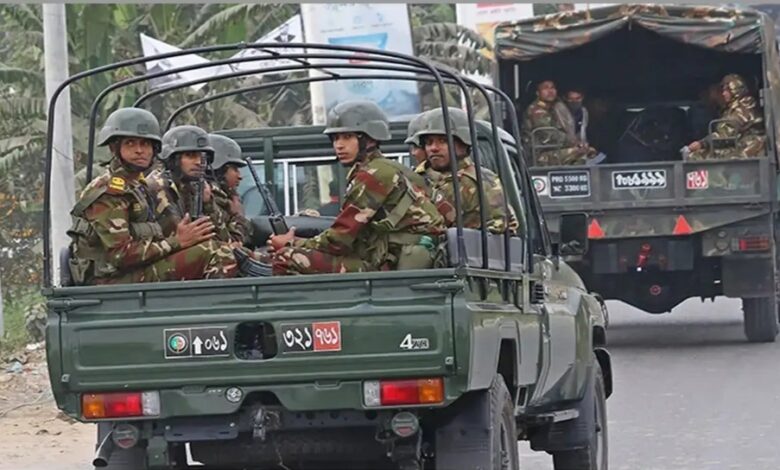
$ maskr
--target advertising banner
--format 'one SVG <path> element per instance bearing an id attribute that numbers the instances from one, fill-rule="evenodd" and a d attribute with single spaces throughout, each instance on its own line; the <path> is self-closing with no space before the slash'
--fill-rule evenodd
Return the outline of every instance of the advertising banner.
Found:
<path id="1" fill-rule="evenodd" d="M 372 48 L 413 55 L 413 49 L 407 4 L 301 4 L 304 32 L 307 42 Z M 420 112 L 420 104 L 417 82 L 404 80 L 345 80 L 311 83 L 313 120 L 315 124 L 324 124 L 328 110 L 340 102 L 352 99 L 364 99 L 376 102 L 390 117 L 414 114 Z M 331 71 L 345 76 L 370 73 L 386 75 L 390 78 L 399 73 L 361 69 L 334 69 Z M 360 63 L 360 58 L 342 61 L 346 63 Z M 338 62 L 333 60 L 312 60 L 313 63 Z M 321 76 L 322 72 L 312 70 L 312 75 Z"/>

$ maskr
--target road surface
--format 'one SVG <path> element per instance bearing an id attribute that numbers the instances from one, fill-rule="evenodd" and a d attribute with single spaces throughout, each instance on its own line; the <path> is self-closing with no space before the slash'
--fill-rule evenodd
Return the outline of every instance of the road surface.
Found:
<path id="1" fill-rule="evenodd" d="M 721 300 L 715 303 L 690 300 L 670 314 L 655 316 L 639 312 L 619 303 L 610 303 L 611 321 L 608 338 L 615 371 L 615 392 L 608 401 L 610 468 L 614 470 L 722 470 L 733 469 L 766 470 L 780 468 L 780 458 L 775 429 L 780 420 L 780 344 L 747 344 L 743 336 L 739 301 Z M 91 456 L 94 434 L 93 427 L 52 421 L 26 426 L 23 415 L 17 412 L 0 422 L 8 433 L 0 442 L 0 470 L 85 470 Z M 546 454 L 531 452 L 526 443 L 521 443 L 521 469 L 526 470 L 552 470 L 551 457 Z"/>

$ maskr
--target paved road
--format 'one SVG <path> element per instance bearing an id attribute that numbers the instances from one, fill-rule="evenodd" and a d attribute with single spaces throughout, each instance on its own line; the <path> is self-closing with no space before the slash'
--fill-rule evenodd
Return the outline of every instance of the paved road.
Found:
<path id="1" fill-rule="evenodd" d="M 716 470 L 733 469 L 766 470 L 780 468 L 780 448 L 777 431 L 780 421 L 780 344 L 747 344 L 743 336 L 740 302 L 731 300 L 702 303 L 698 300 L 690 300 L 669 314 L 655 316 L 642 313 L 620 303 L 610 303 L 611 326 L 607 334 L 615 372 L 615 392 L 608 401 L 610 464 L 612 470 Z M 524 442 L 521 446 L 522 470 L 552 470 L 551 458 L 547 454 L 533 453 Z"/>

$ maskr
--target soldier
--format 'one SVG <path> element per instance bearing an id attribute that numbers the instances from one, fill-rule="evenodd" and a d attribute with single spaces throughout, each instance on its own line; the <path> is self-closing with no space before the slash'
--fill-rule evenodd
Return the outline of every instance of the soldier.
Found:
<path id="1" fill-rule="evenodd" d="M 444 217 L 447 226 L 453 226 L 457 220 L 454 203 L 454 187 L 451 169 L 449 148 L 447 140 L 442 109 L 436 109 L 427 113 L 421 129 L 416 135 L 425 146 L 428 161 L 433 170 L 442 174 L 433 187 L 433 199 L 439 211 Z M 477 168 L 469 155 L 472 144 L 467 115 L 463 110 L 448 107 L 455 146 L 455 153 L 458 160 L 458 180 L 461 197 L 461 209 L 464 227 L 480 229 L 481 225 L 479 199 L 477 188 Z M 489 232 L 502 233 L 509 227 L 512 232 L 517 231 L 518 223 L 513 210 L 509 205 L 510 213 L 508 219 L 505 208 L 504 193 L 500 180 L 493 172 L 485 168 L 481 168 L 486 207 L 489 211 L 486 218 Z"/>
<path id="2" fill-rule="evenodd" d="M 432 266 L 440 235 L 445 231 L 443 220 L 423 188 L 413 183 L 414 173 L 396 162 L 384 158 L 379 147 L 381 141 L 389 140 L 391 136 L 387 117 L 375 103 L 368 101 L 351 101 L 338 104 L 328 113 L 326 134 L 330 137 L 340 163 L 350 168 L 347 177 L 347 187 L 341 209 L 332 226 L 312 239 L 295 239 L 293 229 L 286 234 L 271 237 L 270 248 L 273 253 L 273 274 L 281 274 L 349 272 L 395 269 L 418 269 Z"/>
<path id="3" fill-rule="evenodd" d="M 152 171 L 148 176 L 149 188 L 156 201 L 155 214 L 166 236 L 173 232 L 178 223 L 188 214 L 194 214 L 200 211 L 210 219 L 215 228 L 215 238 L 222 242 L 231 242 L 231 237 L 227 227 L 228 215 L 217 206 L 214 200 L 212 187 L 205 179 L 206 168 L 214 159 L 214 150 L 209 141 L 209 137 L 206 131 L 196 126 L 185 125 L 172 128 L 163 135 L 161 153 L 159 158 L 165 168 Z M 203 182 L 200 198 L 202 207 L 195 207 L 199 181 Z"/>
<path id="4" fill-rule="evenodd" d="M 557 148 L 537 149 L 534 164 L 541 166 L 570 165 L 584 164 L 589 157 L 596 154 L 595 150 L 572 135 L 567 134 L 564 125 L 556 114 L 557 98 L 557 90 L 554 83 L 550 80 L 544 80 L 537 85 L 537 98 L 526 110 L 523 121 L 523 142 L 529 151 L 529 155 L 534 155 L 533 146 L 557 146 Z M 533 131 L 541 128 L 552 128 L 534 132 Z"/>
<path id="5" fill-rule="evenodd" d="M 765 133 L 763 119 L 755 99 L 749 95 L 747 86 L 743 78 L 736 74 L 728 74 L 721 80 L 721 93 L 726 106 L 720 118 L 726 121 L 717 122 L 712 133 L 703 139 L 691 143 L 686 147 L 690 153 L 689 160 L 702 160 L 710 157 L 714 159 L 741 158 L 759 157 L 765 149 Z M 686 153 L 685 146 L 682 152 Z"/>
<path id="6" fill-rule="evenodd" d="M 407 138 L 404 142 L 409 145 L 409 150 L 410 154 L 414 159 L 416 163 L 414 171 L 423 178 L 426 185 L 432 188 L 435 183 L 441 177 L 440 173 L 432 169 L 428 161 L 424 146 L 419 137 L 418 133 L 421 129 L 426 115 L 431 111 L 427 111 L 419 114 L 410 121 L 407 134 Z"/>
<path id="7" fill-rule="evenodd" d="M 249 243 L 251 235 L 251 222 L 246 218 L 237 189 L 242 179 L 239 168 L 247 166 L 242 157 L 241 149 L 237 142 L 227 137 L 216 134 L 209 134 L 209 139 L 214 151 L 214 159 L 211 167 L 214 173 L 215 185 L 213 192 L 216 204 L 227 216 L 226 226 L 229 232 L 231 241 L 240 243 L 242 245 Z"/>
<path id="8" fill-rule="evenodd" d="M 150 112 L 136 108 L 121 108 L 109 116 L 100 132 L 98 146 L 109 146 L 112 156 L 107 173 L 96 178 L 85 188 L 71 213 L 75 222 L 68 234 L 72 239 L 70 267 L 73 279 L 78 284 L 109 284 L 233 277 L 238 270 L 232 252 L 212 242 L 214 227 L 206 217 L 192 222 L 188 216 L 184 217 L 166 238 L 154 215 L 154 201 L 148 190 L 143 173 L 151 166 L 154 157 L 161 147 L 159 122 Z"/>

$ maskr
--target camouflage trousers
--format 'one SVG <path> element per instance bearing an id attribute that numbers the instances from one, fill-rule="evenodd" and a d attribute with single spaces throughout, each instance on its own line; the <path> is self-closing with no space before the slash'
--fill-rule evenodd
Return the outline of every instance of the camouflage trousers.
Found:
<path id="1" fill-rule="evenodd" d="M 713 159 L 714 160 L 750 158 L 756 157 L 762 155 L 765 149 L 765 136 L 761 135 L 747 135 L 737 140 L 735 147 L 731 147 L 716 149 L 710 153 L 710 150 L 703 148 L 691 153 L 688 159 L 692 161 L 697 161 Z"/>
<path id="2" fill-rule="evenodd" d="M 319 273 L 337 273 L 354 272 L 377 271 L 377 267 L 356 255 L 346 256 L 338 256 L 312 249 L 292 247 L 286 247 L 275 254 L 272 259 L 274 275 L 314 274 Z"/>
<path id="3" fill-rule="evenodd" d="M 572 147 L 565 147 L 560 149 L 544 151 L 538 154 L 537 159 L 537 165 L 541 166 L 583 165 L 587 162 L 588 148 Z"/>
<path id="4" fill-rule="evenodd" d="M 231 278 L 236 276 L 238 268 L 236 260 L 229 245 L 211 240 L 191 247 L 172 254 L 152 264 L 109 278 L 96 278 L 96 284 L 115 284 L 210 279 Z"/>

